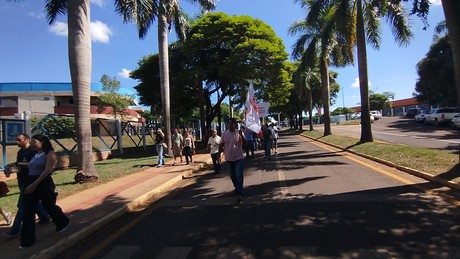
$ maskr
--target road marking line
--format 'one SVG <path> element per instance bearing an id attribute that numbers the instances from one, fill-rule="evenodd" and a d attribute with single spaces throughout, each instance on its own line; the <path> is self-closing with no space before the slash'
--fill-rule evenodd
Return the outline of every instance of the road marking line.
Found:
<path id="1" fill-rule="evenodd" d="M 289 193 L 289 189 L 288 189 L 286 181 L 285 174 L 282 170 L 279 170 L 280 166 L 281 168 L 281 164 L 279 160 L 275 158 L 276 160 L 276 169 L 278 176 L 279 181 L 281 190 L 281 194 L 284 196 L 285 196 Z"/>

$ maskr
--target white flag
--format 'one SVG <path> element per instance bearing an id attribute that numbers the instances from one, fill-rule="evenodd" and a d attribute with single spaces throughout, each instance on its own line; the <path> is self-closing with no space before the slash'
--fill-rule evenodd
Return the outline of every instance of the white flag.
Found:
<path id="1" fill-rule="evenodd" d="M 245 104 L 246 111 L 245 114 L 245 126 L 252 131 L 258 134 L 261 128 L 260 124 L 259 113 L 256 99 L 254 95 L 254 91 L 252 82 L 250 82 L 247 97 Z"/>

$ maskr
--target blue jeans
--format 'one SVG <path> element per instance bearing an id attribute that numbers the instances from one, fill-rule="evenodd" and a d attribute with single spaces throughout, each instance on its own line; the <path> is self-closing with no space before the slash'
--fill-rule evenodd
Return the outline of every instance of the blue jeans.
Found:
<path id="1" fill-rule="evenodd" d="M 239 159 L 241 160 L 233 161 L 227 161 L 229 168 L 230 176 L 233 184 L 235 188 L 235 192 L 239 195 L 241 195 L 242 194 L 244 177 L 243 176 L 244 159 Z"/>
<path id="2" fill-rule="evenodd" d="M 156 164 L 160 165 L 164 165 L 163 151 L 163 147 L 164 148 L 162 144 L 158 144 L 156 145 L 156 149 L 158 156 L 158 163 Z"/>
<path id="3" fill-rule="evenodd" d="M 271 141 L 264 141 L 263 143 L 265 154 L 265 158 L 271 159 L 271 152 L 272 146 Z"/>

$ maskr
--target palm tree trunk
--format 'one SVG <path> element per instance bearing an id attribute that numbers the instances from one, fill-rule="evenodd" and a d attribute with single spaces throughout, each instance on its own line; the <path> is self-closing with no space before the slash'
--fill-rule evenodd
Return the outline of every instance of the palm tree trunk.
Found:
<path id="1" fill-rule="evenodd" d="M 454 65 L 456 86 L 457 90 L 457 108 L 460 109 L 460 15 L 459 17 L 460 9 L 460 5 L 458 1 L 452 0 L 442 0 L 443 9 L 449 34 L 449 38 L 451 47 L 452 48 Z"/>
<path id="2" fill-rule="evenodd" d="M 324 113 L 324 136 L 331 135 L 330 111 L 330 96 L 329 81 L 328 62 L 326 58 L 325 57 L 321 57 L 320 66 L 321 81 L 322 89 L 322 94 Z"/>
<path id="3" fill-rule="evenodd" d="M 169 77 L 169 64 L 168 41 L 167 19 L 164 14 L 158 14 L 158 32 L 159 54 L 159 58 L 160 78 L 163 113 L 164 116 L 165 128 L 164 127 L 165 132 L 167 147 L 165 154 L 171 155 L 171 147 L 172 143 L 171 138 L 171 132 L 170 109 L 170 100 Z"/>
<path id="4" fill-rule="evenodd" d="M 68 3 L 68 40 L 69 62 L 70 70 L 71 74 L 72 88 L 75 104 L 75 128 L 77 141 L 78 159 L 77 173 L 74 180 L 80 183 L 98 180 L 98 174 L 94 166 L 92 147 L 92 134 L 90 116 L 90 93 L 92 56 L 91 45 L 90 22 L 90 0 L 75 0 Z"/>
<path id="5" fill-rule="evenodd" d="M 366 43 L 366 37 L 364 29 L 363 13 L 361 0 L 356 0 L 357 10 L 357 21 L 356 25 L 357 35 L 357 42 L 358 64 L 360 86 L 361 104 L 361 137 L 360 142 L 363 143 L 368 142 L 372 142 L 373 140 L 370 117 L 369 97 L 368 80 L 367 62 Z"/>

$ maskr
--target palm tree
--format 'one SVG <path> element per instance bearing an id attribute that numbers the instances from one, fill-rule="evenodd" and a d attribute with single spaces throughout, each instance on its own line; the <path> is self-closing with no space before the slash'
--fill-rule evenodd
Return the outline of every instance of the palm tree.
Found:
<path id="1" fill-rule="evenodd" d="M 94 165 L 92 149 L 92 141 L 90 115 L 90 94 L 92 54 L 91 47 L 90 20 L 90 0 L 47 0 L 46 5 L 47 17 L 50 24 L 56 20 L 57 15 L 67 13 L 68 27 L 68 41 L 69 61 L 72 85 L 72 90 L 75 102 L 75 128 L 77 141 L 78 155 L 78 161 L 77 172 L 75 179 L 78 183 L 94 181 L 99 177 Z"/>
<path id="2" fill-rule="evenodd" d="M 446 21 L 446 25 L 448 29 L 451 48 L 452 48 L 454 64 L 455 76 L 456 85 L 457 89 L 457 109 L 460 109 L 460 16 L 458 15 L 460 12 L 460 5 L 458 1 L 450 0 L 442 0 L 442 4 Z"/>
<path id="3" fill-rule="evenodd" d="M 361 102 L 361 137 L 360 142 L 373 142 L 370 117 L 369 100 L 366 41 L 378 50 L 380 43 L 380 18 L 383 17 L 388 21 L 394 35 L 396 41 L 401 45 L 407 45 L 412 35 L 408 25 L 405 9 L 400 1 L 372 0 L 312 0 L 312 10 L 319 10 L 324 6 L 333 5 L 336 10 L 333 20 L 335 20 L 337 32 L 348 42 L 352 42 L 357 45 L 358 66 L 360 86 Z"/>
<path id="4" fill-rule="evenodd" d="M 336 24 L 333 19 L 337 8 L 332 3 L 326 3 L 323 5 L 314 5 L 315 1 L 305 0 L 296 0 L 297 3 L 308 12 L 307 17 L 303 20 L 295 22 L 288 30 L 291 35 L 302 33 L 294 44 L 292 55 L 295 58 L 301 58 L 301 66 L 306 70 L 312 70 L 319 63 L 321 78 L 323 107 L 324 109 L 324 136 L 331 135 L 330 114 L 330 98 L 329 63 L 331 62 L 335 65 L 342 65 L 352 62 L 353 58 L 353 44 L 336 32 Z"/>
<path id="5" fill-rule="evenodd" d="M 169 75 L 168 40 L 168 32 L 173 24 L 177 34 L 180 39 L 185 39 L 185 30 L 188 26 L 187 20 L 184 13 L 181 8 L 179 0 L 115 0 L 115 6 L 116 12 L 121 14 L 125 22 L 134 21 L 138 28 L 139 38 L 144 39 L 152 23 L 158 18 L 159 63 L 160 69 L 160 77 L 163 111 L 165 126 L 167 146 L 168 146 L 166 153 L 171 154 L 171 133 L 170 110 Z M 209 10 L 215 7 L 215 0 L 189 0 L 189 3 L 198 4 L 204 9 Z"/>

